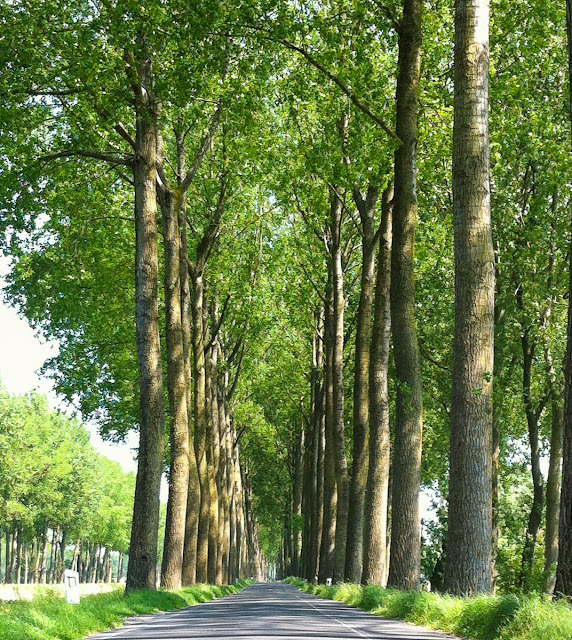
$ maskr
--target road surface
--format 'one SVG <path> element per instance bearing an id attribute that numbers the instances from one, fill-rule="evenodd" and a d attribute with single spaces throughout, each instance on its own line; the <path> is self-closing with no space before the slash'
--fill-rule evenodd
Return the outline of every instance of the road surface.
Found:
<path id="1" fill-rule="evenodd" d="M 89 637 L 89 640 L 195 640 L 203 639 L 224 640 L 349 640 L 369 639 L 374 640 L 442 640 L 451 637 L 398 621 L 388 620 L 351 608 L 346 605 L 299 592 L 295 587 L 285 584 L 276 583 L 272 584 L 256 584 L 235 594 L 203 604 L 172 612 L 131 618 L 124 627 Z"/>

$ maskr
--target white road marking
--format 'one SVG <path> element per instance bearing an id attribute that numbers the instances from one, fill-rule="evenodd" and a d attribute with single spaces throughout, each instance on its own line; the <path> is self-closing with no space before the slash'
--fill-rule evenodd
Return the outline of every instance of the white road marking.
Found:
<path id="1" fill-rule="evenodd" d="M 332 619 L 336 622 L 344 626 L 353 632 L 357 635 L 366 638 L 370 638 L 369 635 L 359 630 L 354 628 L 348 624 L 343 621 L 338 619 L 335 617 L 324 612 L 307 600 L 306 600 L 299 596 L 297 596 L 300 601 L 306 604 L 314 609 L 324 616 Z"/>

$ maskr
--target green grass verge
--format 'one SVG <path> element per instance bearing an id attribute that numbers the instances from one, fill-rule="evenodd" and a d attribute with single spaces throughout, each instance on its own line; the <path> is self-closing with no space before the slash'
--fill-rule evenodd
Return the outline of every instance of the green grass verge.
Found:
<path id="1" fill-rule="evenodd" d="M 372 586 L 365 587 L 349 584 L 329 586 L 311 584 L 296 578 L 287 578 L 284 582 L 294 585 L 302 591 L 345 603 L 385 618 L 400 619 L 432 629 L 442 631 L 473 640 L 572 640 L 572 607 L 564 601 L 553 602 L 537 595 L 517 596 L 512 595 L 496 596 L 483 596 L 472 598 L 458 598 L 426 592 L 407 592 Z"/>
<path id="2" fill-rule="evenodd" d="M 123 589 L 118 589 L 110 593 L 83 597 L 79 605 L 67 605 L 64 600 L 51 594 L 44 594 L 31 601 L 0 602 L 0 640 L 77 640 L 90 634 L 111 629 L 121 625 L 126 618 L 136 615 L 148 614 L 179 609 L 234 593 L 253 583 L 250 579 L 229 586 L 195 585 L 176 592 L 144 590 L 133 592 L 124 598 Z"/>

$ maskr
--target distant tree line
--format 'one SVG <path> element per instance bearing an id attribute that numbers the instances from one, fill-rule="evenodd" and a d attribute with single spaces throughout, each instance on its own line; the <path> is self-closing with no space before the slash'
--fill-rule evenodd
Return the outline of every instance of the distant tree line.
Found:
<path id="1" fill-rule="evenodd" d="M 88 432 L 78 421 L 48 409 L 46 398 L 39 395 L 11 396 L 0 390 L 0 539 L 0 572 L 5 583 L 26 584 L 52 584 L 61 582 L 64 569 L 78 570 L 81 582 L 108 582 L 120 580 L 125 571 L 124 560 L 128 551 L 135 477 L 122 471 L 120 465 L 98 454 L 91 445 Z"/>

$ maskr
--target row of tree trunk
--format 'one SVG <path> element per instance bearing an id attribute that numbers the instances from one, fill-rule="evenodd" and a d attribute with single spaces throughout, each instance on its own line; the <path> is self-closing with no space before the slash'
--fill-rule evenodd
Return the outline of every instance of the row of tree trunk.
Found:
<path id="1" fill-rule="evenodd" d="M 127 589 L 156 588 L 157 541 L 159 522 L 159 489 L 163 459 L 163 437 L 165 430 L 165 410 L 163 404 L 163 376 L 158 304 L 158 213 L 160 208 L 163 223 L 166 357 L 170 444 L 169 489 L 161 579 L 161 586 L 172 589 L 196 582 L 226 583 L 248 574 L 259 575 L 262 570 L 256 521 L 246 498 L 248 490 L 239 458 L 239 438 L 232 421 L 232 400 L 240 372 L 245 347 L 239 337 L 232 345 L 224 343 L 214 297 L 209 305 L 205 291 L 205 268 L 217 235 L 227 193 L 227 177 L 223 171 L 220 176 L 220 192 L 207 226 L 191 256 L 187 243 L 187 211 L 185 195 L 206 154 L 211 150 L 221 113 L 217 105 L 207 133 L 189 168 L 186 164 L 185 130 L 176 132 L 177 184 L 169 182 L 158 114 L 159 108 L 154 99 L 152 55 L 143 39 L 137 58 L 127 63 L 135 97 L 137 133 L 133 143 L 136 234 L 136 322 L 140 388 L 140 444 L 127 582 Z M 231 383 L 228 370 L 235 372 Z"/>
<path id="2" fill-rule="evenodd" d="M 69 567 L 66 567 L 66 532 L 57 528 L 51 530 L 46 527 L 42 535 L 26 539 L 22 532 L 22 528 L 17 524 L 4 530 L 4 584 L 57 584 L 62 582 L 64 569 L 69 568 L 79 573 L 80 581 L 84 583 L 119 582 L 123 576 L 124 554 L 114 551 L 103 545 L 80 539 L 76 541 Z M 116 568 L 114 573 L 113 556 L 117 556 Z M 0 565 L 2 558 L 2 545 L 0 545 Z"/>
<path id="3" fill-rule="evenodd" d="M 328 277 L 323 314 L 314 335 L 311 387 L 311 416 L 304 435 L 303 461 L 295 466 L 294 488 L 302 480 L 303 489 L 301 505 L 293 491 L 292 514 L 304 513 L 303 543 L 286 528 L 282 570 L 297 572 L 309 579 L 362 582 L 412 589 L 420 589 L 420 534 L 419 501 L 423 411 L 421 365 L 415 322 L 414 243 L 416 219 L 416 142 L 423 3 L 419 0 L 405 0 L 398 30 L 399 50 L 396 108 L 395 196 L 384 194 L 380 227 L 374 231 L 373 214 L 379 192 L 370 184 L 365 199 L 354 186 L 354 200 L 361 219 L 362 239 L 361 292 L 357 320 L 353 401 L 353 467 L 350 484 L 344 446 L 343 377 L 344 299 L 340 233 L 343 202 L 338 189 L 332 188 L 330 222 L 325 239 L 328 250 Z M 455 105 L 453 143 L 453 204 L 455 252 L 455 333 L 452 384 L 448 556 L 445 574 L 445 589 L 456 594 L 487 592 L 494 588 L 494 555 L 499 523 L 493 519 L 493 497 L 497 497 L 499 434 L 493 423 L 492 393 L 495 315 L 495 270 L 490 213 L 488 103 L 489 8 L 487 0 L 459 0 L 455 14 Z M 534 345 L 529 342 L 528 329 L 523 326 L 523 393 L 530 438 L 534 497 L 523 555 L 523 577 L 531 563 L 544 505 L 544 487 L 540 467 L 539 416 L 548 400 L 552 402 L 553 428 L 547 502 L 546 591 L 554 587 L 562 427 L 558 390 L 550 389 L 538 408 L 531 405 L 530 374 Z M 395 436 L 390 492 L 388 369 L 390 332 L 392 337 L 396 388 Z M 570 510 L 562 513 L 560 531 L 570 530 Z M 374 301 L 374 249 L 380 243 Z M 572 348 L 568 348 L 568 372 L 572 371 Z M 391 545 L 387 524 L 391 507 Z M 572 13 L 568 2 L 569 32 Z"/>
<path id="4" fill-rule="evenodd" d="M 324 298 L 323 325 L 314 336 L 311 411 L 303 465 L 303 490 L 302 510 L 305 518 L 301 572 L 309 579 L 385 584 L 389 580 L 394 587 L 409 589 L 420 588 L 420 527 L 418 505 L 420 482 L 422 416 L 421 364 L 415 322 L 414 242 L 416 218 L 416 145 L 423 3 L 418 0 L 405 0 L 399 31 L 399 51 L 396 113 L 395 194 L 390 188 L 383 194 L 380 226 L 375 230 L 374 217 L 381 190 L 377 184 L 369 184 L 365 196 L 353 185 L 353 199 L 361 221 L 362 241 L 361 287 L 356 330 L 353 400 L 353 466 L 350 480 L 344 442 L 344 259 L 341 234 L 344 203 L 341 190 L 332 187 L 329 225 L 324 236 L 328 250 L 328 279 Z M 388 371 L 390 333 L 393 339 L 397 394 L 392 495 L 392 545 L 388 546 L 389 428 Z M 379 250 L 377 279 L 375 275 L 375 253 Z"/>

